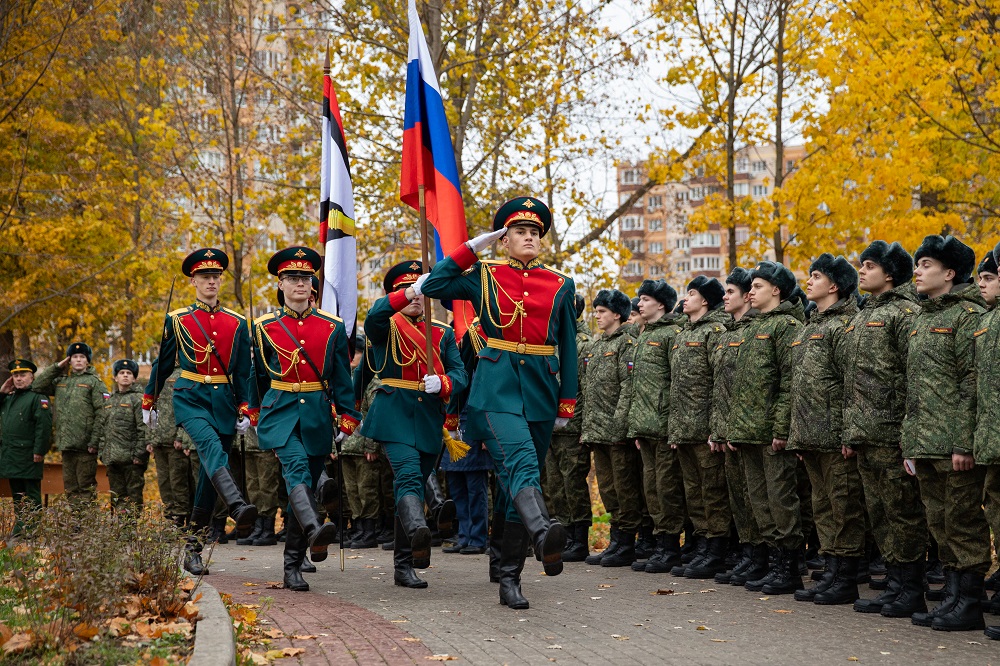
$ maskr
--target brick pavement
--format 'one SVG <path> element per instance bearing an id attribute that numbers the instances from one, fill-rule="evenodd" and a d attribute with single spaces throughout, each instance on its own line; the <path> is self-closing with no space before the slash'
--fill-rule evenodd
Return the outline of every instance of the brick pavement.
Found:
<path id="1" fill-rule="evenodd" d="M 328 561 L 320 564 L 318 573 L 305 576 L 313 589 L 304 595 L 274 589 L 272 613 L 279 627 L 306 615 L 326 621 L 332 645 L 335 632 L 343 632 L 347 651 L 366 641 L 373 649 L 351 655 L 338 647 L 326 649 L 325 663 L 428 663 L 432 653 L 457 656 L 462 664 L 602 664 L 627 662 L 641 664 L 791 664 L 812 663 L 924 664 L 1000 664 L 1000 642 L 990 641 L 980 632 L 945 633 L 913 626 L 908 620 L 892 620 L 853 612 L 849 607 L 822 607 L 793 601 L 790 596 L 769 597 L 714 583 L 590 566 L 581 563 L 567 564 L 563 576 L 545 578 L 537 561 L 527 563 L 522 586 L 532 608 L 515 612 L 498 604 L 497 586 L 488 582 L 486 556 L 445 555 L 435 548 L 431 568 L 422 574 L 431 584 L 426 590 L 409 590 L 393 586 L 390 553 L 379 550 L 348 551 L 347 571 L 341 574 L 335 548 Z M 280 579 L 281 547 L 244 547 L 229 545 L 216 548 L 211 579 L 225 589 L 249 577 L 268 580 Z M 1000 624 L 1000 617 L 988 616 L 988 623 Z M 402 631 L 421 642 L 405 641 Z M 656 594 L 657 589 L 672 590 L 672 594 Z M 863 595 L 873 596 L 877 593 L 863 588 Z M 342 624 L 330 619 L 348 617 Z"/>

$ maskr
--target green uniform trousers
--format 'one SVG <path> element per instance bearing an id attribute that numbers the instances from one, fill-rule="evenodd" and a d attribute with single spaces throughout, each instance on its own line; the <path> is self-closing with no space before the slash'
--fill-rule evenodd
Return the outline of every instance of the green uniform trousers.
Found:
<path id="1" fill-rule="evenodd" d="M 916 478 L 910 476 L 904 469 L 901 449 L 897 446 L 886 447 L 870 445 L 861 445 L 856 448 L 859 471 L 873 537 L 886 562 L 893 564 L 902 564 L 924 559 L 927 546 L 927 524 Z"/>
<path id="2" fill-rule="evenodd" d="M 169 516 L 188 516 L 191 508 L 191 496 L 193 491 L 192 476 L 192 466 L 190 458 L 181 450 L 177 450 L 171 445 L 156 445 L 153 449 L 157 480 L 161 500 L 164 506 L 164 512 Z"/>
<path id="3" fill-rule="evenodd" d="M 815 525 L 814 512 L 812 493 L 812 486 L 809 475 L 802 460 L 799 460 L 796 466 L 796 492 L 799 499 L 799 509 L 801 528 L 804 539 L 808 539 Z M 801 455 L 802 451 L 796 451 L 796 453 Z M 811 547 L 816 544 L 808 544 Z"/>
<path id="4" fill-rule="evenodd" d="M 552 437 L 543 472 L 544 488 L 547 506 L 551 515 L 565 525 L 588 523 L 593 519 L 589 486 L 587 479 L 590 471 L 590 450 L 581 444 L 578 435 L 560 435 L 557 431 Z"/>
<path id="5" fill-rule="evenodd" d="M 259 516 L 267 518 L 275 518 L 279 504 L 278 489 L 281 482 L 281 466 L 273 451 L 246 451 L 245 455 L 247 494 L 247 501 L 255 505 Z"/>
<path id="6" fill-rule="evenodd" d="M 350 506 L 351 514 L 354 519 L 373 519 L 378 518 L 380 511 L 380 465 L 378 461 L 368 462 L 364 456 L 350 455 L 343 455 L 342 464 L 345 485 L 344 493 Z"/>
<path id="7" fill-rule="evenodd" d="M 721 453 L 714 453 L 706 442 L 697 443 L 678 443 L 676 450 L 683 479 L 686 507 L 696 535 L 710 538 L 728 536 L 732 521 L 725 470 L 725 456 Z"/>
<path id="8" fill-rule="evenodd" d="M 20 510 L 23 501 L 27 501 L 30 506 L 30 510 L 40 509 L 42 505 L 41 492 L 41 479 L 8 478 L 14 504 L 16 518 L 12 533 L 12 537 L 20 534 L 24 529 L 24 520 L 26 516 L 24 512 Z"/>
<path id="9" fill-rule="evenodd" d="M 686 516 L 683 480 L 676 450 L 670 448 L 665 439 L 639 438 L 642 465 L 643 487 L 647 507 L 653 522 L 654 534 L 679 534 L 683 531 Z"/>
<path id="10" fill-rule="evenodd" d="M 812 502 L 813 516 L 819 538 L 819 549 L 822 554 L 840 557 L 862 557 L 865 553 L 865 524 L 861 481 L 856 457 L 845 459 L 840 451 L 803 451 L 798 452 L 802 457 L 812 488 Z"/>
<path id="11" fill-rule="evenodd" d="M 939 545 L 939 556 L 945 567 L 960 571 L 985 575 L 991 565 L 989 528 L 982 507 L 982 502 L 986 468 L 978 465 L 968 472 L 957 472 L 953 470 L 952 461 L 948 459 L 916 459 L 917 478 L 930 532 Z"/>
<path id="12" fill-rule="evenodd" d="M 125 502 L 131 502 L 141 507 L 143 503 L 143 493 L 145 482 L 144 475 L 146 466 L 129 463 L 113 463 L 106 466 L 107 473 L 112 499 L 112 506 L 119 506 Z"/>
<path id="13" fill-rule="evenodd" d="M 408 444 L 381 442 L 384 448 L 393 472 L 393 486 L 394 502 L 398 503 L 399 499 L 408 494 L 416 495 L 423 504 L 425 497 L 425 488 L 426 480 L 434 469 L 437 456 L 433 454 L 423 452 Z"/>
<path id="14" fill-rule="evenodd" d="M 96 477 L 98 461 L 98 457 L 96 453 L 91 454 L 86 451 L 67 450 L 62 452 L 62 466 L 64 489 L 67 499 L 72 500 L 91 501 L 96 499 L 97 482 Z"/>
<path id="15" fill-rule="evenodd" d="M 379 498 L 379 510 L 381 515 L 390 517 L 395 515 L 395 505 L 393 489 L 394 483 L 392 467 L 383 449 L 383 455 L 380 455 L 378 462 L 379 473 L 377 490 Z"/>
<path id="16" fill-rule="evenodd" d="M 483 440 L 494 462 L 500 488 L 505 497 L 501 498 L 505 509 L 506 522 L 522 522 L 512 501 L 522 489 L 533 487 L 541 493 L 540 469 L 546 458 L 553 428 L 554 421 L 527 421 L 523 415 L 495 412 L 483 412 L 482 417 L 490 434 Z"/>
<path id="17" fill-rule="evenodd" d="M 796 488 L 797 481 L 796 468 L 798 460 L 795 453 L 786 450 L 774 451 L 771 445 L 741 444 L 740 455 L 744 456 L 744 466 L 750 500 L 758 525 L 768 527 L 768 531 L 761 531 L 765 542 L 770 546 L 791 549 L 798 549 L 804 544 L 801 526 L 800 505 Z"/>
<path id="18" fill-rule="evenodd" d="M 994 549 L 1000 554 L 1000 465 L 985 465 L 986 472 L 984 484 L 984 503 L 986 518 L 993 533 Z"/>
<path id="19" fill-rule="evenodd" d="M 598 487 L 603 499 L 605 495 L 605 488 L 611 489 L 611 501 L 616 511 L 608 510 L 608 501 L 604 501 L 605 507 L 611 515 L 611 527 L 633 534 L 637 532 L 642 518 L 642 511 L 638 490 L 641 486 L 642 481 L 639 463 L 639 453 L 632 444 L 594 444 L 593 447 Z"/>
<path id="20" fill-rule="evenodd" d="M 761 531 L 753 512 L 747 488 L 747 483 L 744 465 L 744 458 L 736 451 L 732 451 L 727 447 L 725 453 L 725 470 L 729 496 L 730 508 L 740 541 L 754 545 L 764 544 Z"/>

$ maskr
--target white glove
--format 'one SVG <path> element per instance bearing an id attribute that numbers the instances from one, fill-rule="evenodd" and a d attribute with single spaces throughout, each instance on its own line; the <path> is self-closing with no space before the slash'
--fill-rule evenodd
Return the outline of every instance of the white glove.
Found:
<path id="1" fill-rule="evenodd" d="M 571 419 L 563 417 L 559 417 L 555 419 L 554 426 L 554 430 L 559 430 L 566 427 Z"/>
<path id="2" fill-rule="evenodd" d="M 155 429 L 157 421 L 157 411 L 154 409 L 148 409 L 150 410 L 143 409 L 143 421 L 146 426 L 148 426 L 151 430 Z"/>
<path id="3" fill-rule="evenodd" d="M 424 273 L 417 278 L 416 282 L 411 285 L 415 296 L 419 296 L 422 295 L 421 287 L 426 280 L 429 276 L 429 273 Z"/>
<path id="4" fill-rule="evenodd" d="M 251 425 L 250 419 L 245 415 L 240 415 L 236 423 L 236 429 L 237 433 L 241 434 L 245 434 L 249 429 Z"/>
<path id="5" fill-rule="evenodd" d="M 333 443 L 337 444 L 341 443 L 347 436 L 347 433 L 341 430 L 338 430 Z"/>
<path id="6" fill-rule="evenodd" d="M 494 243 L 494 242 L 500 238 L 507 232 L 507 228 L 505 227 L 498 230 L 482 234 L 468 241 L 469 246 L 472 251 L 477 254 Z"/>
<path id="7" fill-rule="evenodd" d="M 440 376 L 436 375 L 426 375 L 422 378 L 425 385 L 425 392 L 429 394 L 435 394 L 441 392 L 442 384 Z"/>

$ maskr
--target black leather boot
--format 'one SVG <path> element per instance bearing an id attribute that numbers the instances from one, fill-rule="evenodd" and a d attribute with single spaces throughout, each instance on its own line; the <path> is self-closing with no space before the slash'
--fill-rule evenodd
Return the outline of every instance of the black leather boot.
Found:
<path id="1" fill-rule="evenodd" d="M 623 567 L 632 565 L 636 560 L 636 535 L 629 531 L 621 534 L 619 538 L 619 547 L 615 552 L 602 558 L 601 563 L 601 567 Z"/>
<path id="2" fill-rule="evenodd" d="M 214 542 L 223 545 L 227 544 L 228 540 L 226 532 L 226 518 L 212 518 L 210 522 L 210 526 L 205 535 L 206 540 L 211 543 Z"/>
<path id="3" fill-rule="evenodd" d="M 734 575 L 739 576 L 752 565 L 753 545 L 748 543 L 743 543 L 740 547 L 740 555 L 730 570 L 728 570 L 715 575 L 714 581 L 719 584 L 730 584 Z"/>
<path id="4" fill-rule="evenodd" d="M 563 568 L 561 557 L 566 538 L 565 530 L 560 523 L 550 521 L 541 493 L 537 488 L 529 487 L 521 490 L 512 500 L 522 522 L 530 535 L 536 558 L 541 561 L 546 575 L 553 576 L 560 574 Z"/>
<path id="5" fill-rule="evenodd" d="M 611 527 L 609 537 L 610 541 L 605 550 L 590 555 L 585 559 L 585 563 L 589 565 L 600 565 L 603 558 L 614 553 L 620 546 L 620 531 L 615 527 Z"/>
<path id="6" fill-rule="evenodd" d="M 655 550 L 656 544 L 652 525 L 641 524 L 640 526 L 635 548 L 636 554 L 636 559 L 645 560 L 652 556 Z"/>
<path id="7" fill-rule="evenodd" d="M 412 552 L 404 529 L 400 520 L 396 517 L 395 521 L 394 544 L 394 585 L 417 589 L 427 588 L 428 584 L 425 580 L 419 578 L 414 569 Z"/>
<path id="8" fill-rule="evenodd" d="M 277 538 L 275 532 L 275 518 L 273 517 L 262 517 L 258 519 L 261 521 L 261 529 L 257 537 L 252 542 L 252 546 L 271 546 L 277 544 Z"/>
<path id="9" fill-rule="evenodd" d="M 752 572 L 755 573 L 764 572 L 760 578 L 755 579 L 750 577 L 748 572 L 745 588 L 750 591 L 758 592 L 762 590 L 764 586 L 778 575 L 780 567 L 780 551 L 776 548 L 772 549 L 768 548 L 763 560 L 766 566 L 762 569 L 755 566 Z"/>
<path id="10" fill-rule="evenodd" d="M 944 597 L 940 603 L 933 609 L 927 612 L 916 612 L 912 614 L 911 620 L 914 625 L 930 627 L 936 617 L 946 614 L 952 609 L 959 599 L 961 573 L 957 571 L 949 569 L 944 569 L 945 582 L 944 585 Z M 885 607 L 882 612 L 885 613 Z"/>
<path id="11" fill-rule="evenodd" d="M 401 497 L 397 502 L 397 515 L 409 543 L 411 551 L 413 568 L 424 569 L 430 567 L 431 545 L 431 532 L 426 521 L 423 504 L 417 496 L 412 494 L 408 494 Z"/>
<path id="12" fill-rule="evenodd" d="M 393 542 L 394 538 L 394 532 L 395 514 L 382 515 L 379 520 L 379 529 L 376 536 L 376 542 L 380 545 Z"/>
<path id="13" fill-rule="evenodd" d="M 816 594 L 813 602 L 820 605 L 842 605 L 851 604 L 859 598 L 857 575 L 860 561 L 860 557 L 849 557 L 829 556 L 827 560 L 833 559 L 836 563 L 832 584 L 827 589 Z"/>
<path id="14" fill-rule="evenodd" d="M 498 568 L 500 585 L 499 590 L 500 603 L 512 609 L 529 609 L 529 602 L 522 594 L 520 585 L 522 572 L 525 562 L 529 539 L 528 532 L 524 525 L 519 523 L 507 522 L 503 530 Z"/>
<path id="15" fill-rule="evenodd" d="M 924 569 L 925 563 L 922 559 L 914 562 L 894 565 L 898 572 L 899 581 L 898 585 L 899 589 L 894 599 L 884 602 L 880 610 L 882 616 L 892 618 L 911 617 L 915 614 L 926 613 L 927 609 L 924 593 L 926 587 Z M 892 581 L 887 591 L 888 594 L 892 589 Z M 890 575 L 892 575 L 892 568 L 889 568 Z"/>
<path id="16" fill-rule="evenodd" d="M 222 467 L 212 475 L 211 481 L 219 496 L 227 506 L 228 514 L 235 520 L 237 536 L 248 533 L 252 528 L 258 517 L 257 508 L 252 504 L 245 501 L 231 472 L 228 468 Z"/>
<path id="17" fill-rule="evenodd" d="M 289 496 L 289 500 L 295 520 L 301 528 L 308 543 L 311 559 L 315 562 L 320 562 L 325 560 L 327 556 L 327 547 L 336 541 L 337 531 L 335 526 L 331 523 L 320 523 L 314 496 L 307 484 L 303 483 L 291 489 Z"/>
<path id="18" fill-rule="evenodd" d="M 583 562 L 589 554 L 589 535 L 590 521 L 573 524 L 570 527 L 566 546 L 563 551 L 562 558 L 564 562 Z"/>
<path id="19" fill-rule="evenodd" d="M 725 561 L 728 548 L 728 537 L 711 537 L 706 540 L 706 550 L 703 557 L 692 562 L 684 569 L 684 577 L 691 579 L 712 579 L 717 574 L 725 572 Z"/>
<path id="20" fill-rule="evenodd" d="M 504 517 L 500 512 L 495 510 L 492 517 L 487 547 L 489 559 L 489 576 L 491 582 L 498 583 L 500 579 L 499 564 L 500 560 L 502 539 L 506 522 Z"/>
<path id="21" fill-rule="evenodd" d="M 285 588 L 295 591 L 309 591 L 309 586 L 301 574 L 301 566 L 304 561 L 307 548 L 307 542 L 304 532 L 294 516 L 289 516 L 283 555 L 283 582 Z"/>
<path id="22" fill-rule="evenodd" d="M 298 569 L 303 573 L 315 573 L 317 569 L 314 564 L 310 561 L 308 557 L 308 553 L 307 552 L 301 563 Z"/>
<path id="23" fill-rule="evenodd" d="M 985 629 L 985 624 L 982 605 L 982 599 L 984 591 L 983 578 L 982 574 L 969 572 L 957 572 L 959 577 L 959 588 L 957 597 L 955 602 L 949 610 L 934 617 L 931 625 L 933 629 L 944 631 L 958 631 L 981 630 Z"/>
<path id="24" fill-rule="evenodd" d="M 647 573 L 661 574 L 662 573 L 668 573 L 676 566 L 680 566 L 681 556 L 680 534 L 672 534 L 662 533 L 657 535 L 657 551 L 646 563 L 644 570 Z"/>
<path id="25" fill-rule="evenodd" d="M 795 591 L 794 598 L 796 601 L 807 602 L 813 602 L 817 594 L 824 592 L 832 586 L 840 564 L 839 559 L 833 556 L 823 558 L 826 564 L 821 578 L 813 587 Z"/>
<path id="26" fill-rule="evenodd" d="M 211 513 L 195 507 L 191 513 L 185 546 L 184 569 L 193 575 L 198 576 L 210 575 L 208 567 L 203 561 L 201 555 L 203 545 L 200 539 L 206 534 L 211 518 Z"/>
<path id="27" fill-rule="evenodd" d="M 377 536 L 377 523 L 376 519 L 369 519 L 359 519 L 360 529 L 356 536 L 350 541 L 349 548 L 363 549 L 374 548 L 378 547 Z"/>
<path id="28" fill-rule="evenodd" d="M 262 529 L 262 524 L 263 518 L 259 516 L 255 522 L 253 530 L 247 536 L 236 540 L 236 545 L 253 545 L 254 540 L 259 537 Z"/>
<path id="29" fill-rule="evenodd" d="M 769 572 L 769 548 L 764 544 L 752 545 L 751 563 L 742 571 L 735 572 L 730 580 L 730 585 L 744 587 L 749 581 L 756 581 L 763 578 Z"/>
<path id="30" fill-rule="evenodd" d="M 670 572 L 672 576 L 684 577 L 687 567 L 693 565 L 698 565 L 703 558 L 707 555 L 708 543 L 707 538 L 692 535 L 691 539 L 694 547 L 688 553 L 692 556 L 685 562 L 686 556 L 682 547 L 681 565 L 672 568 Z"/>
<path id="31" fill-rule="evenodd" d="M 902 570 L 901 566 L 887 562 L 886 569 L 886 586 L 884 591 L 872 599 L 859 599 L 855 601 L 853 607 L 856 612 L 869 613 L 880 613 L 885 604 L 894 602 L 897 598 L 902 589 Z"/>
<path id="32" fill-rule="evenodd" d="M 984 581 L 984 589 L 991 591 L 1000 591 L 1000 567 L 991 576 L 987 577 Z"/>
<path id="33" fill-rule="evenodd" d="M 761 591 L 767 595 L 776 595 L 792 593 L 797 590 L 803 589 L 803 584 L 799 569 L 800 548 L 780 548 L 779 553 L 776 575 L 762 586 Z"/>
<path id="34" fill-rule="evenodd" d="M 340 515 L 341 509 L 339 485 L 336 480 L 330 477 L 324 468 L 317 481 L 315 495 L 317 503 L 325 508 L 328 516 L 332 517 Z"/>
<path id="35" fill-rule="evenodd" d="M 996 640 L 1000 641 L 1000 624 L 995 626 L 990 626 L 985 628 L 984 635 L 985 635 L 992 640 Z"/>

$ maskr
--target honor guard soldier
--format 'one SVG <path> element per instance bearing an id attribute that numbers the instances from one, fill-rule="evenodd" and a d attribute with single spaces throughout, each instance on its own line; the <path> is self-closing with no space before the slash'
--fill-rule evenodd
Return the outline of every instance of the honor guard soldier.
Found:
<path id="1" fill-rule="evenodd" d="M 51 438 L 52 418 L 49 399 L 31 390 L 36 367 L 30 360 L 16 359 L 7 366 L 12 376 L 0 387 L 0 470 L 0 477 L 8 480 L 17 513 L 21 503 L 26 497 L 34 509 L 41 508 L 41 484 L 44 455 L 49 451 Z M 24 527 L 23 516 L 18 514 L 11 537 L 17 536 Z"/>
<path id="2" fill-rule="evenodd" d="M 551 212 L 540 200 L 530 197 L 518 197 L 502 205 L 493 219 L 494 230 L 463 244 L 406 292 L 408 297 L 422 293 L 435 298 L 469 300 L 476 309 L 488 341 L 482 351 L 470 392 L 466 436 L 484 441 L 494 460 L 504 496 L 495 508 L 506 511 L 500 566 L 500 602 L 514 608 L 528 608 L 528 603 L 521 593 L 519 580 L 530 538 L 548 576 L 562 572 L 561 554 L 566 542 L 566 532 L 560 524 L 551 522 L 540 491 L 539 470 L 545 459 L 553 429 L 564 427 L 574 414 L 578 383 L 574 284 L 571 278 L 545 266 L 538 258 L 541 240 L 551 225 Z M 501 237 L 507 260 L 481 262 L 476 255 Z"/>
<path id="3" fill-rule="evenodd" d="M 468 380 L 451 327 L 435 321 L 428 325 L 421 298 L 406 295 L 423 272 L 420 261 L 405 261 L 389 269 L 384 280 L 386 296 L 375 302 L 365 318 L 365 330 L 370 353 L 366 356 L 380 382 L 361 430 L 362 434 L 381 443 L 394 473 L 395 524 L 394 579 L 396 585 L 422 589 L 428 584 L 416 576 L 413 568 L 426 569 L 430 563 L 431 532 L 425 520 L 424 507 L 425 481 L 432 472 L 443 445 L 443 427 L 454 433 L 458 428 L 457 406 L 450 398 L 466 388 Z M 433 358 L 428 360 L 426 338 L 428 326 L 431 330 Z"/>
<path id="4" fill-rule="evenodd" d="M 258 318 L 254 322 L 256 390 L 251 392 L 260 450 L 273 450 L 279 459 L 288 492 L 290 509 L 285 513 L 289 522 L 284 549 L 284 586 L 295 591 L 306 591 L 310 588 L 300 572 L 308 546 L 312 561 L 323 561 L 327 555 L 327 546 L 335 541 L 337 532 L 335 524 L 320 521 L 314 492 L 334 444 L 354 432 L 359 422 L 359 413 L 355 410 L 346 327 L 340 318 L 310 306 L 311 281 L 322 261 L 317 251 L 304 247 L 289 247 L 274 254 L 268 262 L 268 271 L 277 277 L 285 301 L 281 309 Z M 339 432 L 334 436 L 334 413 L 339 414 Z"/>
<path id="5" fill-rule="evenodd" d="M 234 435 L 250 428 L 247 394 L 251 370 L 249 332 L 245 317 L 219 304 L 222 275 L 229 263 L 228 256 L 219 249 L 207 248 L 190 253 L 182 265 L 182 271 L 196 289 L 196 299 L 193 304 L 169 312 L 166 317 L 159 355 L 152 365 L 150 379 L 143 397 L 143 419 L 151 429 L 156 425 L 155 405 L 158 394 L 177 363 L 183 371 L 174 386 L 173 405 L 176 422 L 194 440 L 200 461 L 200 470 L 190 522 L 195 530 L 202 530 L 210 524 L 217 495 L 223 499 L 240 532 L 251 530 L 257 518 L 257 508 L 245 501 L 227 464 Z M 200 546 L 192 541 L 186 555 L 185 568 L 196 575 L 207 573 L 199 554 Z"/>

